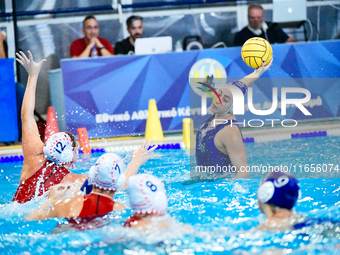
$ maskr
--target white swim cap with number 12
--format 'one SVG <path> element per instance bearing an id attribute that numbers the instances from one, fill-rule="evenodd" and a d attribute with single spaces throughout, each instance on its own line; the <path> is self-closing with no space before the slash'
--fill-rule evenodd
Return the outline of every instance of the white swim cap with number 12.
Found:
<path id="1" fill-rule="evenodd" d="M 64 164 L 71 163 L 74 155 L 74 151 L 75 149 L 72 144 L 73 144 L 71 137 L 66 133 L 64 132 L 60 132 L 50 136 L 46 142 L 43 150 L 44 154 L 47 159 L 56 163 L 57 164 Z"/>

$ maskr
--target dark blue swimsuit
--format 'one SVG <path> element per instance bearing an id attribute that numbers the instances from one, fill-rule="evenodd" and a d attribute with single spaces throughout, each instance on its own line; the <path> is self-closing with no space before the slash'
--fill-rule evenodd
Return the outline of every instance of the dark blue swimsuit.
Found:
<path id="1" fill-rule="evenodd" d="M 315 225 L 330 224 L 332 224 L 338 226 L 340 225 L 340 221 L 326 218 L 308 218 L 303 222 L 295 224 L 293 227 L 294 230 L 299 229 L 301 229 L 305 227 L 311 227 Z M 335 230 L 335 227 L 334 228 Z"/>
<path id="2" fill-rule="evenodd" d="M 224 153 L 217 149 L 214 143 L 214 139 L 216 134 L 222 129 L 227 126 L 233 123 L 233 125 L 237 125 L 235 120 L 228 121 L 227 123 L 217 125 L 217 126 L 207 131 L 205 131 L 209 126 L 210 123 L 215 116 L 213 115 L 207 119 L 201 126 L 196 136 L 196 154 L 197 166 L 216 166 L 217 165 L 222 167 L 224 166 L 228 167 L 228 166 L 232 167 L 231 161 L 228 155 Z"/>

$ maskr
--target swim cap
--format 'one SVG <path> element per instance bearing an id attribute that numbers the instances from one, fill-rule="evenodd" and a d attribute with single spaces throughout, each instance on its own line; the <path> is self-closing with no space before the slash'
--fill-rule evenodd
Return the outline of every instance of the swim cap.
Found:
<path id="1" fill-rule="evenodd" d="M 244 95 L 245 95 L 248 89 L 247 85 L 246 85 L 243 83 L 239 81 L 233 81 L 233 82 L 226 85 L 231 85 L 235 86 L 241 90 L 243 94 Z M 215 115 L 221 116 L 228 113 L 232 113 L 233 111 L 233 103 L 228 110 L 222 113 L 218 114 Z"/>
<path id="2" fill-rule="evenodd" d="M 145 214 L 148 213 L 156 213 L 164 216 L 167 212 L 168 202 L 164 185 L 162 181 L 156 177 L 152 175 L 146 174 L 139 174 L 130 177 L 128 181 L 127 187 L 127 191 L 132 209 L 137 213 Z"/>
<path id="3" fill-rule="evenodd" d="M 56 163 L 57 164 L 64 164 L 71 163 L 74 155 L 74 149 L 75 149 L 72 145 L 72 140 L 68 134 L 64 132 L 59 132 L 50 136 L 46 142 L 43 150 L 44 154 L 47 159 Z"/>
<path id="4" fill-rule="evenodd" d="M 226 84 L 229 85 L 233 85 L 237 87 L 242 91 L 243 95 L 245 95 L 248 89 L 248 86 L 243 83 L 239 81 L 234 81 L 230 84 Z"/>
<path id="5" fill-rule="evenodd" d="M 298 199 L 299 193 L 298 180 L 292 175 L 287 173 L 281 172 L 271 172 L 268 176 L 260 186 L 258 190 L 258 199 L 263 203 L 267 203 L 281 208 L 292 209 Z"/>
<path id="6" fill-rule="evenodd" d="M 96 186 L 102 189 L 116 191 L 124 185 L 126 179 L 124 174 L 125 168 L 124 162 L 122 158 L 116 154 L 112 153 L 107 153 L 98 158 L 94 166 L 94 169 L 90 170 L 90 174 L 91 182 Z"/>
<path id="7" fill-rule="evenodd" d="M 94 164 L 89 170 L 89 174 L 88 183 L 89 185 L 93 185 L 94 183 L 94 176 L 96 172 L 96 168 Z"/>

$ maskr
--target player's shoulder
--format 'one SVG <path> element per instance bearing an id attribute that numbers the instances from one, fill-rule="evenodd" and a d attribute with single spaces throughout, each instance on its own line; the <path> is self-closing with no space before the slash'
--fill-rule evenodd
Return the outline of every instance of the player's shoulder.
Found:
<path id="1" fill-rule="evenodd" d="M 238 30 L 237 35 L 240 35 L 247 34 L 251 31 L 248 29 L 248 26 L 243 27 L 239 32 Z"/>
<path id="2" fill-rule="evenodd" d="M 117 46 L 118 44 L 118 46 L 122 45 L 122 41 L 118 41 L 114 44 Z"/>
<path id="3" fill-rule="evenodd" d="M 84 42 L 84 38 L 79 38 L 75 40 L 71 43 L 71 47 L 73 45 L 77 45 L 82 43 L 83 40 Z"/>
<path id="4" fill-rule="evenodd" d="M 22 173 L 20 177 L 20 183 L 23 181 L 28 179 L 37 172 L 44 167 L 44 166 L 47 161 L 46 157 L 43 154 L 39 155 L 30 157 L 25 157 L 25 159 L 22 169 L 23 167 Z"/>
<path id="5" fill-rule="evenodd" d="M 234 41 L 234 46 L 241 46 L 243 45 L 245 41 L 252 37 L 253 37 L 251 32 L 246 25 L 244 28 L 235 34 Z"/>
<path id="6" fill-rule="evenodd" d="M 116 43 L 115 45 L 124 46 L 126 44 L 127 44 L 129 37 L 127 37 L 127 38 L 117 42 Z"/>
<path id="7" fill-rule="evenodd" d="M 231 138 L 235 139 L 235 137 L 239 137 L 241 134 L 241 132 L 239 128 L 235 122 L 233 122 L 232 125 L 227 125 L 220 131 L 225 139 L 227 139 Z"/>
<path id="8" fill-rule="evenodd" d="M 75 182 L 77 180 L 85 181 L 88 177 L 89 176 L 81 174 L 77 174 L 70 172 L 64 177 L 63 182 L 69 181 L 67 182 Z"/>

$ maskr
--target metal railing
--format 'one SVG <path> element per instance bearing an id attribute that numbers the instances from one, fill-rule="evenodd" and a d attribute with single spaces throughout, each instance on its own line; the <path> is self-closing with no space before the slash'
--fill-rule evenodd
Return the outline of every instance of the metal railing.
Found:
<path id="1" fill-rule="evenodd" d="M 160 6 L 168 7 L 172 7 L 186 5 L 205 5 L 223 3 L 234 3 L 232 4 L 240 3 L 240 1 L 234 0 L 182 0 L 180 1 L 162 1 L 146 2 L 127 4 L 121 4 L 121 9 L 145 8 L 162 7 Z M 95 6 L 79 8 L 70 8 L 64 9 L 46 10 L 24 11 L 17 11 L 14 15 L 14 12 L 6 13 L 0 13 L 0 18 L 12 17 L 12 16 L 16 15 L 17 17 L 30 16 L 49 14 L 53 14 L 74 13 L 90 12 L 103 11 L 118 11 L 111 5 L 104 5 L 102 6 Z M 261 1 L 261 3 L 265 3 L 269 1 Z M 248 2 L 248 0 L 245 0 L 244 3 Z"/>

